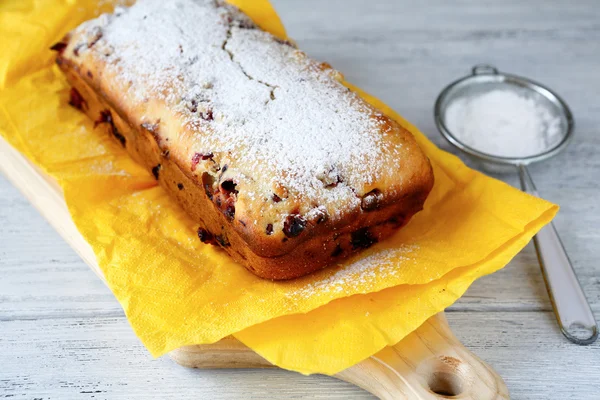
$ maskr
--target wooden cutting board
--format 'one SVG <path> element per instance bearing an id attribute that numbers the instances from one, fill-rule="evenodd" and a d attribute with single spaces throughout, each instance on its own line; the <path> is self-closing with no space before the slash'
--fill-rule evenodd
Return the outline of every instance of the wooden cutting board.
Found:
<path id="1" fill-rule="evenodd" d="M 451 332 L 444 315 L 440 313 L 430 318 L 420 327 L 394 346 L 387 347 L 364 361 L 335 375 L 339 379 L 352 383 L 368 391 L 381 399 L 420 399 L 424 400 L 453 398 L 485 400 L 509 398 L 507 389 L 501 377 L 490 367 L 463 346 Z M 0 137 L 0 170 L 24 195 L 103 281 L 103 276 L 98 266 L 92 249 L 79 233 L 71 219 L 59 186 L 38 169 Z M 232 337 L 227 337 L 214 344 L 182 347 L 169 354 L 180 365 L 195 368 L 265 368 L 274 366 Z"/>

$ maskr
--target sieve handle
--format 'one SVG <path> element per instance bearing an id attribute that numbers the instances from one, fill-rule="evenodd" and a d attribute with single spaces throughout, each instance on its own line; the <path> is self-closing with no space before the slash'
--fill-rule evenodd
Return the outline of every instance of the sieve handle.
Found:
<path id="1" fill-rule="evenodd" d="M 560 328 L 565 337 L 575 344 L 584 345 L 593 343 L 598 338 L 598 328 L 592 312 L 554 225 L 550 223 L 542 228 L 534 238 L 534 242 L 538 258 L 543 274 L 549 296 Z M 532 179 L 525 165 L 518 165 L 522 189 L 529 194 L 539 197 Z"/>

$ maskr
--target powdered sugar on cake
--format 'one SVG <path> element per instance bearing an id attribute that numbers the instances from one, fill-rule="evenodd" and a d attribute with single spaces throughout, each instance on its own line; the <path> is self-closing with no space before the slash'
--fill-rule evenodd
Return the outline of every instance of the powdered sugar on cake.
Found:
<path id="1" fill-rule="evenodd" d="M 129 99 L 140 104 L 149 98 L 158 98 L 182 116 L 182 131 L 194 131 L 191 153 L 214 154 L 230 164 L 230 172 L 263 184 L 239 195 L 254 198 L 269 196 L 274 185 L 281 185 L 293 196 L 303 198 L 308 205 L 339 203 L 354 206 L 361 203 L 356 190 L 377 180 L 384 173 L 382 158 L 397 157 L 399 146 L 381 146 L 381 141 L 387 134 L 373 110 L 336 80 L 336 72 L 310 59 L 294 47 L 254 27 L 253 23 L 236 9 L 220 1 L 208 0 L 139 0 L 132 8 L 116 10 L 114 15 L 101 17 L 83 24 L 79 29 L 91 37 L 99 26 L 103 30 L 98 45 L 81 51 L 104 51 L 108 67 L 118 72 L 118 78 L 130 88 Z M 179 132 L 166 132 L 174 141 Z M 239 168 L 239 161 L 243 161 L 245 168 Z"/>

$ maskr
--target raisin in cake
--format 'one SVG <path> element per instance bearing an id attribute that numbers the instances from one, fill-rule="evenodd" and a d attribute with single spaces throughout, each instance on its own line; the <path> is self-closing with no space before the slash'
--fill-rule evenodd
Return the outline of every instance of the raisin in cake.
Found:
<path id="1" fill-rule="evenodd" d="M 220 0 L 140 0 L 130 8 L 117 8 L 114 13 L 83 23 L 52 48 L 58 52 L 57 62 L 72 86 L 70 102 L 94 120 L 98 130 L 113 136 L 139 163 L 143 164 L 199 225 L 198 236 L 202 242 L 220 246 L 236 260 L 259 277 L 277 279 L 299 277 L 336 262 L 391 235 L 421 209 L 433 183 L 432 167 L 410 133 L 344 86 L 339 73 L 326 64 L 314 61 L 290 43 L 259 29 L 244 13 Z"/>

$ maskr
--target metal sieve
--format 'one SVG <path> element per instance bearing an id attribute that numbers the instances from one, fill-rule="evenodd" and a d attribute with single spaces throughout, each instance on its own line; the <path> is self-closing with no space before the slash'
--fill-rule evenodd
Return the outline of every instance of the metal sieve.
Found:
<path id="1" fill-rule="evenodd" d="M 573 135 L 574 123 L 572 114 L 564 100 L 549 89 L 526 78 L 499 72 L 495 67 L 488 65 L 477 65 L 472 68 L 472 74 L 462 78 L 450 84 L 441 92 L 436 101 L 434 111 L 435 122 L 442 135 L 454 146 L 482 164 L 486 168 L 507 167 L 514 172 L 515 166 L 519 173 L 522 190 L 535 196 L 539 196 L 526 165 L 550 158 L 565 148 Z M 449 130 L 445 120 L 447 107 L 458 99 L 483 93 L 496 89 L 508 90 L 518 92 L 534 98 L 552 114 L 560 119 L 560 129 L 562 134 L 559 140 L 546 148 L 542 152 L 525 157 L 503 157 L 483 152 L 462 142 L 457 135 Z M 598 328 L 588 303 L 554 225 L 551 223 L 541 229 L 534 238 L 535 248 L 555 315 L 562 332 L 571 342 L 582 345 L 594 343 L 598 336 Z"/>

